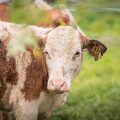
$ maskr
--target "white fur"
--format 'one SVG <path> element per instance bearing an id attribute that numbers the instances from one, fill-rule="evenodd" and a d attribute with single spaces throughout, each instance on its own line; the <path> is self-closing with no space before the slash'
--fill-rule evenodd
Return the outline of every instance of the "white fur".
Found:
<path id="1" fill-rule="evenodd" d="M 21 35 L 25 32 L 34 32 L 36 36 L 40 37 L 45 34 L 49 31 L 53 29 L 51 28 L 45 28 L 33 26 L 33 25 L 25 27 L 27 26 L 24 25 L 11 23 L 5 22 L 0 21 L 0 29 L 5 30 L 6 28 L 7 31 L 7 35 L 9 33 L 15 36 L 20 35 L 21 33 Z M 0 32 L 0 35 L 4 34 L 2 33 L 4 32 Z"/>
<path id="2" fill-rule="evenodd" d="M 68 26 L 60 26 L 48 34 L 48 37 L 46 42 L 45 51 L 49 52 L 48 53 L 46 60 L 48 68 L 49 77 L 48 84 L 52 80 L 58 79 L 66 82 L 69 89 L 71 84 L 71 83 L 74 79 L 80 70 L 82 63 L 82 51 L 81 42 L 78 31 L 77 31 L 72 28 Z M 80 53 L 80 56 L 78 57 L 74 60 L 73 59 L 74 56 L 77 51 L 81 52 Z"/>

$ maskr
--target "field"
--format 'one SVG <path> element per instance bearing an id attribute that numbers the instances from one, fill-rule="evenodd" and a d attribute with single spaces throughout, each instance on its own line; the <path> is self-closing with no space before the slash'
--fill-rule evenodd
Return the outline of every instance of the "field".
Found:
<path id="1" fill-rule="evenodd" d="M 52 116 L 47 120 L 120 120 L 120 29 L 120 21 L 119 12 L 106 12 L 96 11 L 98 12 L 92 11 L 94 12 L 88 11 L 87 14 L 85 10 L 83 13 L 79 12 L 73 12 L 73 14 L 78 21 L 79 25 L 86 34 L 91 37 L 97 38 L 104 43 L 107 47 L 107 51 L 102 58 L 102 59 L 96 62 L 94 60 L 85 50 L 84 54 L 83 65 L 81 70 L 79 74 L 73 82 L 71 88 L 71 90 L 68 95 L 66 103 L 62 106 L 57 108 L 52 114 Z"/>

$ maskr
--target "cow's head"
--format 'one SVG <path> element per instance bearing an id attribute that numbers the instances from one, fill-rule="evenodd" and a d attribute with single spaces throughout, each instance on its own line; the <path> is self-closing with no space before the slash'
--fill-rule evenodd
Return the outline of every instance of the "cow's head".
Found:
<path id="1" fill-rule="evenodd" d="M 46 53 L 46 60 L 48 71 L 49 76 L 47 88 L 51 91 L 55 91 L 64 92 L 69 91 L 70 87 L 72 82 L 79 72 L 81 68 L 83 55 L 83 49 L 87 49 L 90 54 L 95 57 L 95 60 L 97 60 L 100 55 L 103 55 L 107 48 L 101 43 L 96 40 L 92 39 L 90 39 L 82 35 L 76 30 L 75 31 L 72 27 L 66 26 L 61 26 L 53 30 L 48 33 L 46 41 L 45 46 L 44 52 Z"/>

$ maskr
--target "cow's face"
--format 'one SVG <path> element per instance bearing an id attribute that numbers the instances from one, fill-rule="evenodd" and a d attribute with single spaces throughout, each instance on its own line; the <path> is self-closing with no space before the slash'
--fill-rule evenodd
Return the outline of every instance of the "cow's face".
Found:
<path id="1" fill-rule="evenodd" d="M 82 61 L 82 48 L 80 38 L 78 32 L 70 27 L 58 27 L 58 28 L 50 32 L 48 35 L 45 47 L 46 56 L 46 60 L 48 69 L 49 76 L 48 85 L 48 89 L 54 91 L 68 91 L 70 88 L 71 83 L 80 70 Z"/>
<path id="2" fill-rule="evenodd" d="M 71 83 L 74 79 L 80 70 L 82 62 L 82 58 L 83 54 L 82 52 L 83 50 L 84 44 L 81 37 L 80 36 L 79 32 L 70 27 L 66 26 L 62 26 L 55 29 L 49 33 L 47 38 L 45 46 L 46 60 L 47 65 L 48 69 L 49 78 L 47 88 L 51 91 L 57 91 L 64 92 L 69 91 L 71 84 Z"/>

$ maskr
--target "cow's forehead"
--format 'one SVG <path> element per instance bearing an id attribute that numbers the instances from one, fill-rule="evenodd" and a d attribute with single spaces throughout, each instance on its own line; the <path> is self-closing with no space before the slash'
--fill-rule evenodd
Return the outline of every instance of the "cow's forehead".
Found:
<path id="1" fill-rule="evenodd" d="M 76 46 L 80 46 L 80 38 L 78 32 L 71 27 L 69 26 L 62 26 L 58 27 L 49 33 L 48 36 L 46 43 L 46 45 L 53 51 L 51 52 L 58 51 L 62 51 L 60 52 L 65 51 L 63 52 L 67 51 L 65 52 L 69 51 L 68 52 L 76 48 Z"/>

